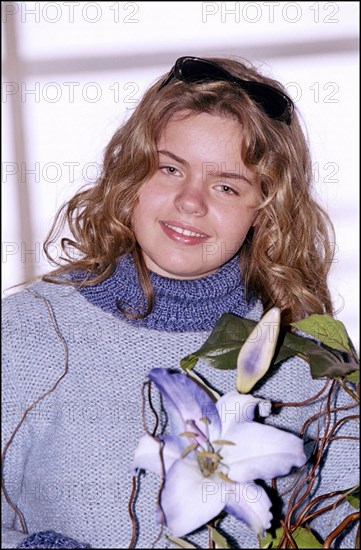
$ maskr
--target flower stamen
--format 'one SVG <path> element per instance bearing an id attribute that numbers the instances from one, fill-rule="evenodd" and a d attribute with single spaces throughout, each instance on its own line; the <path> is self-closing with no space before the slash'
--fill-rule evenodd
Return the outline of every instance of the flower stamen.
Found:
<path id="1" fill-rule="evenodd" d="M 236 443 L 226 440 L 220 439 L 218 440 L 213 440 L 212 443 L 214 445 L 236 445 Z"/>
<path id="2" fill-rule="evenodd" d="M 198 442 L 198 446 L 199 444 L 204 450 L 202 443 L 205 443 L 207 447 L 207 450 L 209 450 L 209 446 L 210 444 L 208 439 L 206 435 L 201 431 L 197 425 L 194 420 L 188 420 L 186 423 L 191 425 L 194 430 L 196 430 L 196 432 L 194 436 Z M 192 432 L 187 432 L 190 433 Z"/>
<path id="3" fill-rule="evenodd" d="M 230 479 L 227 475 L 220 471 L 219 473 L 218 471 L 218 476 L 224 481 L 228 483 L 235 484 L 237 483 L 237 481 Z"/>
<path id="4" fill-rule="evenodd" d="M 204 477 L 208 477 L 216 472 L 218 468 L 221 458 L 218 454 L 207 452 L 197 452 L 196 454 L 199 467 Z"/>
<path id="5" fill-rule="evenodd" d="M 199 452 L 198 453 L 198 457 L 203 458 L 208 458 L 214 461 L 218 462 L 220 461 L 222 457 L 219 454 L 211 452 L 203 451 Z"/>
<path id="6" fill-rule="evenodd" d="M 194 450 L 199 446 L 198 443 L 193 443 L 188 446 L 182 451 L 181 456 L 183 458 L 188 455 L 188 454 Z"/>

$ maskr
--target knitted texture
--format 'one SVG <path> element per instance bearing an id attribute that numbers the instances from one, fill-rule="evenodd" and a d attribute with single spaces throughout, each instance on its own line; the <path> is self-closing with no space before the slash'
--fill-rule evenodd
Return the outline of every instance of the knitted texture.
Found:
<path id="1" fill-rule="evenodd" d="M 90 545 L 80 543 L 71 538 L 66 537 L 60 534 L 53 531 L 44 531 L 42 532 L 36 533 L 28 537 L 19 544 L 16 548 L 55 549 L 69 549 L 86 548 L 90 548 Z"/>
<path id="2" fill-rule="evenodd" d="M 8 541 L 16 539 L 11 530 L 22 531 L 21 520 L 29 534 L 49 530 L 64 533 L 78 541 L 85 541 L 95 548 L 127 548 L 132 538 L 132 523 L 129 516 L 128 505 L 132 489 L 130 465 L 140 437 L 144 434 L 142 396 L 142 386 L 150 369 L 160 367 L 180 371 L 180 359 L 200 348 L 211 331 L 166 332 L 135 326 L 93 304 L 72 287 L 41 282 L 26 290 L 7 297 L 3 303 L 3 431 L 4 445 L 13 437 L 5 455 L 3 477 L 8 499 L 3 504 L 4 547 L 13 548 Z M 311 379 L 308 364 L 298 358 L 292 358 L 273 369 L 254 389 L 253 394 L 276 401 L 299 402 L 317 394 L 324 385 L 324 381 Z M 133 510 L 137 521 L 136 548 L 171 548 L 173 544 L 166 538 L 167 530 L 158 538 L 160 531 L 156 518 L 156 504 L 161 480 L 153 474 L 140 472 Z M 357 442 L 345 439 L 330 442 L 325 469 L 314 494 L 355 486 L 358 477 Z M 319 410 L 319 401 L 301 408 L 286 407 L 263 421 L 297 434 L 305 421 Z M 232 541 L 231 547 L 254 548 L 259 546 L 257 536 L 242 522 L 228 515 L 219 525 Z M 194 370 L 219 392 L 224 393 L 235 388 L 236 374 L 235 370 L 219 371 L 199 362 Z M 324 536 L 351 511 L 348 503 L 344 502 L 310 525 Z M 208 548 L 208 531 L 205 527 L 187 538 L 199 547 Z M 310 426 L 309 437 L 318 437 L 326 419 L 322 417 Z M 355 435 L 348 423 L 343 423 L 336 434 L 342 436 Z M 337 542 L 338 548 L 352 548 L 354 535 Z M 153 404 L 159 415 L 163 415 L 158 395 L 154 389 Z M 246 315 L 256 320 L 261 316 L 259 304 Z M 145 419 L 149 430 L 153 430 L 154 418 L 146 409 Z M 20 427 L 16 429 L 27 408 L 37 401 L 36 405 L 27 413 Z M 331 421 L 336 422 L 339 416 L 334 415 Z M 286 475 L 284 483 L 291 483 Z"/>
<path id="3" fill-rule="evenodd" d="M 154 307 L 151 313 L 143 319 L 128 320 L 135 326 L 162 331 L 178 332 L 207 330 L 212 329 L 223 313 L 227 312 L 244 317 L 255 303 L 255 299 L 249 303 L 245 299 L 244 285 L 241 278 L 238 256 L 235 256 L 216 272 L 207 277 L 191 280 L 181 280 L 164 277 L 149 271 L 151 281 L 154 291 Z M 140 313 L 144 311 L 146 307 L 145 297 L 138 280 L 132 255 L 128 254 L 119 259 L 115 272 L 107 279 L 98 285 L 82 287 L 79 290 L 90 302 L 119 317 L 124 317 L 116 305 L 118 300 L 126 311 Z M 74 279 L 82 279 L 84 275 L 80 273 L 74 275 Z"/>

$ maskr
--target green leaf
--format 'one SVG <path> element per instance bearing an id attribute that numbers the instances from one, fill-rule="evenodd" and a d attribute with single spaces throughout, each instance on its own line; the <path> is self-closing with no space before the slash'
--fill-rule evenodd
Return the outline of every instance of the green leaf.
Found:
<path id="1" fill-rule="evenodd" d="M 340 376 L 344 376 L 350 372 L 360 368 L 356 363 L 346 363 L 344 359 L 342 351 L 331 348 L 324 344 L 322 345 L 314 342 L 307 338 L 287 332 L 284 342 L 286 344 L 285 349 L 293 351 L 292 355 L 298 355 L 304 358 L 310 364 L 312 377 L 317 378 Z"/>
<path id="2" fill-rule="evenodd" d="M 299 527 L 291 534 L 296 544 L 297 548 L 302 549 L 313 549 L 322 548 L 323 546 L 313 534 L 307 529 L 303 527 Z M 269 532 L 264 539 L 259 538 L 260 548 L 275 548 L 279 546 L 281 539 L 283 535 L 284 531 L 283 527 L 276 528 L 275 537 L 273 537 Z"/>
<path id="3" fill-rule="evenodd" d="M 325 349 L 321 348 L 313 350 L 308 353 L 308 360 L 311 366 L 311 373 L 313 378 L 333 377 L 338 376 L 344 376 L 360 367 L 355 363 L 347 363 L 337 359 L 333 354 L 328 354 Z"/>
<path id="4" fill-rule="evenodd" d="M 360 373 L 359 369 L 352 372 L 346 376 L 346 380 L 354 383 L 358 383 L 360 380 Z"/>
<path id="5" fill-rule="evenodd" d="M 311 531 L 303 527 L 298 527 L 292 535 L 299 549 L 306 549 L 323 548 L 323 544 L 320 543 L 317 538 L 313 535 Z"/>
<path id="6" fill-rule="evenodd" d="M 262 538 L 258 536 L 260 548 L 263 549 L 274 548 L 278 547 L 279 544 L 283 535 L 284 530 L 283 527 L 280 527 L 276 529 L 275 533 L 275 537 L 274 537 L 268 532 L 266 532 L 266 537 Z"/>
<path id="7" fill-rule="evenodd" d="M 360 507 L 360 491 L 359 486 L 357 489 L 348 495 L 347 495 L 346 499 L 350 504 L 352 506 L 356 509 L 359 509 Z"/>
<path id="8" fill-rule="evenodd" d="M 181 367 L 184 371 L 193 369 L 194 367 L 198 361 L 199 357 L 195 354 L 190 354 L 185 358 L 181 360 Z"/>
<path id="9" fill-rule="evenodd" d="M 167 538 L 178 548 L 193 548 L 193 549 L 197 548 L 197 547 L 186 541 L 180 538 L 167 535 Z"/>
<path id="10" fill-rule="evenodd" d="M 226 549 L 231 548 L 226 538 L 222 535 L 213 527 L 210 528 L 211 539 L 214 541 L 216 550 L 217 549 Z"/>
<path id="11" fill-rule="evenodd" d="M 349 497 L 346 497 L 348 502 L 356 509 L 360 509 L 360 502 L 359 498 L 356 498 L 352 496 L 347 496 Z"/>
<path id="12" fill-rule="evenodd" d="M 231 314 L 226 313 L 221 316 L 211 334 L 199 350 L 189 355 L 181 360 L 181 369 L 186 370 L 194 368 L 198 360 L 202 358 L 216 368 L 223 369 L 235 369 L 237 365 L 237 358 L 241 347 L 257 323 L 247 319 L 240 318 Z"/>
<path id="13" fill-rule="evenodd" d="M 349 338 L 346 330 L 342 322 L 335 319 L 329 315 L 325 314 L 322 315 L 318 314 L 314 314 L 305 319 L 290 324 L 303 332 L 316 338 L 331 348 L 338 350 L 342 350 L 352 355 L 352 351 L 349 344 Z"/>
<path id="14" fill-rule="evenodd" d="M 181 360 L 181 366 L 184 371 L 194 368 L 200 358 L 212 367 L 223 370 L 236 369 L 239 352 L 244 343 L 258 323 L 227 313 L 221 316 L 212 332 L 201 348 Z M 329 347 L 325 344 L 322 345 L 302 336 L 283 331 L 279 338 L 272 364 L 276 365 L 292 356 L 298 355 L 309 363 L 312 377 L 317 378 L 339 376 L 344 376 L 360 368 L 356 363 L 346 363 L 342 351 Z"/>

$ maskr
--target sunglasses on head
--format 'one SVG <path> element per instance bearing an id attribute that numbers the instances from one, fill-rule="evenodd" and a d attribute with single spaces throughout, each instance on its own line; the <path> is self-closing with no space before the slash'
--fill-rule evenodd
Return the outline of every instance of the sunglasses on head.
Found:
<path id="1" fill-rule="evenodd" d="M 201 58 L 186 56 L 177 59 L 175 64 L 165 79 L 161 84 L 158 91 L 168 85 L 173 78 L 175 78 L 189 84 L 195 83 L 221 81 L 229 82 L 236 85 L 245 91 L 264 111 L 271 118 L 286 122 L 287 124 L 291 123 L 292 114 L 294 110 L 294 105 L 290 98 L 280 91 L 266 84 L 254 81 L 248 81 L 237 78 L 219 65 L 210 61 Z"/>

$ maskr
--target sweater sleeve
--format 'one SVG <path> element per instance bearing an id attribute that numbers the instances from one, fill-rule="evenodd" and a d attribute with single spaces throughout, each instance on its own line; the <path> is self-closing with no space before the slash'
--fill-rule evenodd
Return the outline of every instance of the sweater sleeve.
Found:
<path id="1" fill-rule="evenodd" d="M 2 451 L 4 454 L 2 468 L 3 468 L 2 507 L 2 548 L 16 548 L 18 544 L 28 536 L 22 528 L 20 520 L 21 514 L 18 510 L 16 503 L 21 490 L 23 468 L 25 464 L 30 442 L 27 427 L 24 423 L 21 429 L 21 437 L 12 439 L 12 435 L 21 419 L 21 398 L 16 387 L 16 376 L 14 371 L 13 358 L 7 348 L 7 334 L 8 324 L 3 324 L 2 353 Z"/>
<path id="2" fill-rule="evenodd" d="M 23 481 L 27 460 L 32 447 L 31 411 L 26 412 L 32 404 L 53 385 L 59 370 L 57 365 L 49 369 L 45 358 L 44 347 L 49 345 L 46 335 L 46 317 L 42 310 L 42 305 L 29 293 L 21 292 L 3 300 L 2 321 L 2 450 L 3 462 L 2 467 L 3 475 L 2 498 L 2 548 L 90 548 L 90 546 L 56 532 L 48 530 L 32 533 L 21 511 L 23 498 L 30 497 L 35 487 L 24 486 Z M 35 368 L 39 368 L 41 373 L 48 372 L 40 377 Z"/>

